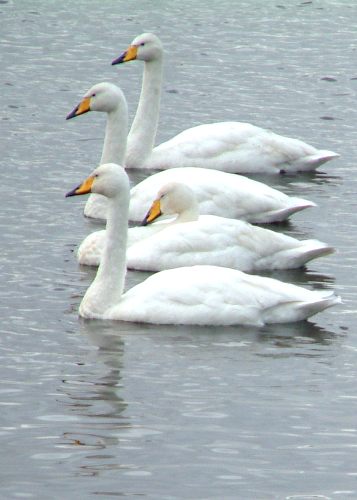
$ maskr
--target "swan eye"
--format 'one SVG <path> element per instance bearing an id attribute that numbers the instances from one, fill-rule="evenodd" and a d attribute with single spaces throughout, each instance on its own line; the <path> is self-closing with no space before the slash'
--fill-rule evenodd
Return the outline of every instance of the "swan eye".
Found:
<path id="1" fill-rule="evenodd" d="M 91 97 L 95 97 L 96 95 L 96 93 L 93 93 Z"/>
<path id="2" fill-rule="evenodd" d="M 145 42 L 143 42 L 139 44 L 141 45 L 139 46 L 144 46 L 145 44 Z"/>

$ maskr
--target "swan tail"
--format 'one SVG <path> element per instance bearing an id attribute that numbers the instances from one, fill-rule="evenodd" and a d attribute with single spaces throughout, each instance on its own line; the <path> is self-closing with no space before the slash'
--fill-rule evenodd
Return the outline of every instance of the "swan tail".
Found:
<path id="1" fill-rule="evenodd" d="M 312 301 L 303 302 L 299 301 L 293 302 L 287 302 L 268 309 L 264 313 L 264 323 L 276 323 L 293 322 L 305 320 L 318 313 L 323 311 L 328 308 L 341 303 L 341 298 L 332 292 L 320 292 L 320 297 Z"/>
<path id="2" fill-rule="evenodd" d="M 311 303 L 303 303 L 299 305 L 298 310 L 303 317 L 302 319 L 310 317 L 328 308 L 341 303 L 341 297 L 337 296 L 336 294 L 332 292 L 318 300 Z"/>
<path id="3" fill-rule="evenodd" d="M 249 222 L 254 223 L 262 223 L 260 224 L 269 223 L 282 222 L 289 218 L 292 215 L 307 208 L 314 207 L 317 205 L 313 202 L 305 199 L 293 197 L 290 197 L 290 205 L 286 207 L 276 210 L 255 215 L 249 219 Z"/>
<path id="4" fill-rule="evenodd" d="M 306 240 L 301 242 L 301 246 L 281 251 L 266 259 L 262 259 L 259 263 L 262 269 L 266 268 L 279 269 L 295 269 L 303 266 L 308 262 L 314 259 L 331 254 L 336 251 L 334 248 L 324 243 L 317 240 Z"/>
<path id="5" fill-rule="evenodd" d="M 340 157 L 340 155 L 334 152 L 327 150 L 319 150 L 318 152 L 312 155 L 307 156 L 298 160 L 295 165 L 297 171 L 310 171 L 316 169 L 323 164 L 333 159 Z"/>

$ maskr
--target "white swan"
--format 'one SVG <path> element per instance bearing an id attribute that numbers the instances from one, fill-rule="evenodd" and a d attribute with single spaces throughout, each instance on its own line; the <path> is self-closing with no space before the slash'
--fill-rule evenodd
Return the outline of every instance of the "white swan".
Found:
<path id="1" fill-rule="evenodd" d="M 263 325 L 267 323 L 288 322 L 303 320 L 341 301 L 331 292 L 309 290 L 269 278 L 248 275 L 240 271 L 214 266 L 201 266 L 185 267 L 162 271 L 153 275 L 123 294 L 126 267 L 127 227 L 130 192 L 129 181 L 124 169 L 114 164 L 102 164 L 81 185 L 69 192 L 66 196 L 82 195 L 91 192 L 102 194 L 108 198 L 108 210 L 105 247 L 97 275 L 87 291 L 80 305 L 79 312 L 82 317 L 115 320 L 168 324 L 224 325 L 244 324 Z"/>
<path id="2" fill-rule="evenodd" d="M 200 214 L 208 214 L 231 218 L 236 218 L 253 223 L 267 223 L 280 222 L 285 220 L 295 213 L 317 205 L 309 200 L 289 196 L 265 184 L 240 175 L 202 168 L 186 167 L 161 171 L 148 177 L 131 189 L 130 212 L 130 221 L 141 221 L 155 196 L 161 187 L 170 182 L 176 182 L 189 183 L 197 198 L 199 205 Z"/>
<path id="3" fill-rule="evenodd" d="M 223 122 L 200 125 L 184 131 L 153 149 L 159 116 L 159 112 L 162 77 L 163 49 L 160 39 L 152 33 L 145 33 L 135 38 L 127 50 L 111 63 L 117 64 L 137 59 L 144 61 L 144 73 L 141 94 L 137 111 L 129 134 L 127 152 L 125 163 L 126 168 L 167 169 L 177 167 L 202 167 L 234 173 L 253 173 L 262 172 L 271 173 L 305 171 L 312 170 L 339 155 L 331 151 L 320 150 L 299 140 L 285 137 L 247 123 L 237 122 Z"/>
<path id="4" fill-rule="evenodd" d="M 301 241 L 286 235 L 267 229 L 254 226 L 242 221 L 209 215 L 199 216 L 198 204 L 193 192 L 188 186 L 178 183 L 170 183 L 160 190 L 143 222 L 144 227 L 129 228 L 128 233 L 127 267 L 131 269 L 155 271 L 193 265 L 217 265 L 247 272 L 268 269 L 289 269 L 301 267 L 311 260 L 332 253 L 335 249 L 317 240 L 307 240 Z M 98 266 L 105 242 L 105 229 L 90 234 L 80 245 L 77 255 L 80 264 Z M 177 214 L 176 220 L 150 224 L 162 215 L 171 216 Z"/>
<path id="5" fill-rule="evenodd" d="M 107 163 L 114 161 L 122 165 L 124 161 L 126 150 L 128 126 L 128 114 L 127 103 L 123 93 L 120 88 L 109 83 L 103 83 L 91 87 L 84 95 L 80 103 L 66 117 L 67 120 L 90 111 L 101 111 L 107 113 L 107 119 L 104 142 L 100 164 Z M 84 208 L 84 214 L 88 217 L 99 219 L 106 219 L 107 199 L 99 194 L 91 194 Z"/>
<path id="6" fill-rule="evenodd" d="M 129 219 L 133 221 L 142 221 L 152 201 L 161 187 L 171 181 L 188 183 L 195 193 L 199 203 L 200 214 L 209 214 L 245 220 L 257 223 L 267 223 L 283 221 L 294 213 L 309 207 L 316 206 L 313 202 L 303 199 L 289 196 L 260 182 L 239 175 L 203 168 L 184 167 L 164 170 L 149 177 L 132 188 L 129 215 Z M 125 132 L 127 121 L 127 110 L 124 95 L 115 85 L 105 82 L 94 85 L 85 95 L 82 101 L 66 118 L 69 119 L 92 110 L 106 112 L 108 117 L 101 163 L 104 157 L 105 162 L 121 163 L 124 147 L 118 150 L 118 142 L 126 142 Z M 105 219 L 105 208 L 103 204 L 91 212 L 87 209 L 84 215 L 97 218 Z"/>

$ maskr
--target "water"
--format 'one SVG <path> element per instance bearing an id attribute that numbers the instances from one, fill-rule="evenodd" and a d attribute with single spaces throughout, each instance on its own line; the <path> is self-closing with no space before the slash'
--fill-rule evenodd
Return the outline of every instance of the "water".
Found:
<path id="1" fill-rule="evenodd" d="M 2 71 L 1 76 L 1 233 L 0 440 L 1 498 L 85 498 L 140 497 L 154 499 L 341 499 L 357 497 L 356 286 L 356 95 L 357 85 L 355 29 L 357 6 L 345 0 L 301 2 L 229 1 L 197 3 L 190 0 L 130 3 L 122 1 L 72 1 L 0 1 Z M 77 311 L 82 295 L 93 278 L 93 270 L 78 267 L 74 255 L 75 247 L 98 225 L 82 218 L 84 200 L 65 200 L 64 194 L 90 173 L 100 157 L 105 117 L 98 113 L 67 122 L 63 119 L 92 84 L 105 80 L 121 84 L 133 115 L 139 94 L 142 66 L 137 62 L 114 68 L 109 63 L 143 30 L 158 32 L 166 47 L 165 78 L 158 143 L 190 125 L 219 120 L 248 121 L 341 153 L 341 159 L 327 164 L 319 173 L 288 177 L 258 178 L 284 191 L 316 201 L 320 207 L 296 214 L 290 223 L 276 229 L 300 238 L 316 237 L 337 247 L 337 254 L 312 262 L 307 269 L 267 274 L 311 288 L 335 289 L 344 302 L 305 323 L 261 328 L 201 328 L 145 326 L 78 320 Z M 128 273 L 128 288 L 148 274 Z M 131 176 L 135 183 L 145 174 L 138 172 Z"/>

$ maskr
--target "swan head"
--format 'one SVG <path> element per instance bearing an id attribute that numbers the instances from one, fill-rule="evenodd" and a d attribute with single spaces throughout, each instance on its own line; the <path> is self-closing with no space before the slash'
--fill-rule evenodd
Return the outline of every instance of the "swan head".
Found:
<path id="1" fill-rule="evenodd" d="M 127 107 L 125 98 L 123 93 L 119 87 L 109 82 L 102 82 L 91 87 L 84 95 L 80 103 L 67 115 L 66 120 L 70 119 L 90 111 L 97 111 L 110 113 L 111 112 L 121 108 L 125 112 Z"/>
<path id="2" fill-rule="evenodd" d="M 102 194 L 108 198 L 114 198 L 125 193 L 129 197 L 130 188 L 129 183 L 129 179 L 123 167 L 120 166 L 114 163 L 108 163 L 101 165 L 94 170 L 91 175 L 80 184 L 65 195 L 67 197 L 92 193 Z"/>
<path id="3" fill-rule="evenodd" d="M 161 188 L 156 198 L 152 204 L 141 225 L 146 225 L 152 222 L 162 215 L 178 215 L 181 222 L 183 218 L 185 221 L 196 220 L 198 217 L 198 203 L 195 194 L 189 186 L 178 182 L 171 182 Z"/>
<path id="4" fill-rule="evenodd" d="M 112 61 L 112 65 L 114 65 L 134 60 L 140 60 L 148 62 L 162 58 L 163 50 L 162 44 L 159 38 L 155 34 L 151 33 L 143 33 L 134 39 L 126 50 L 119 57 Z"/>

